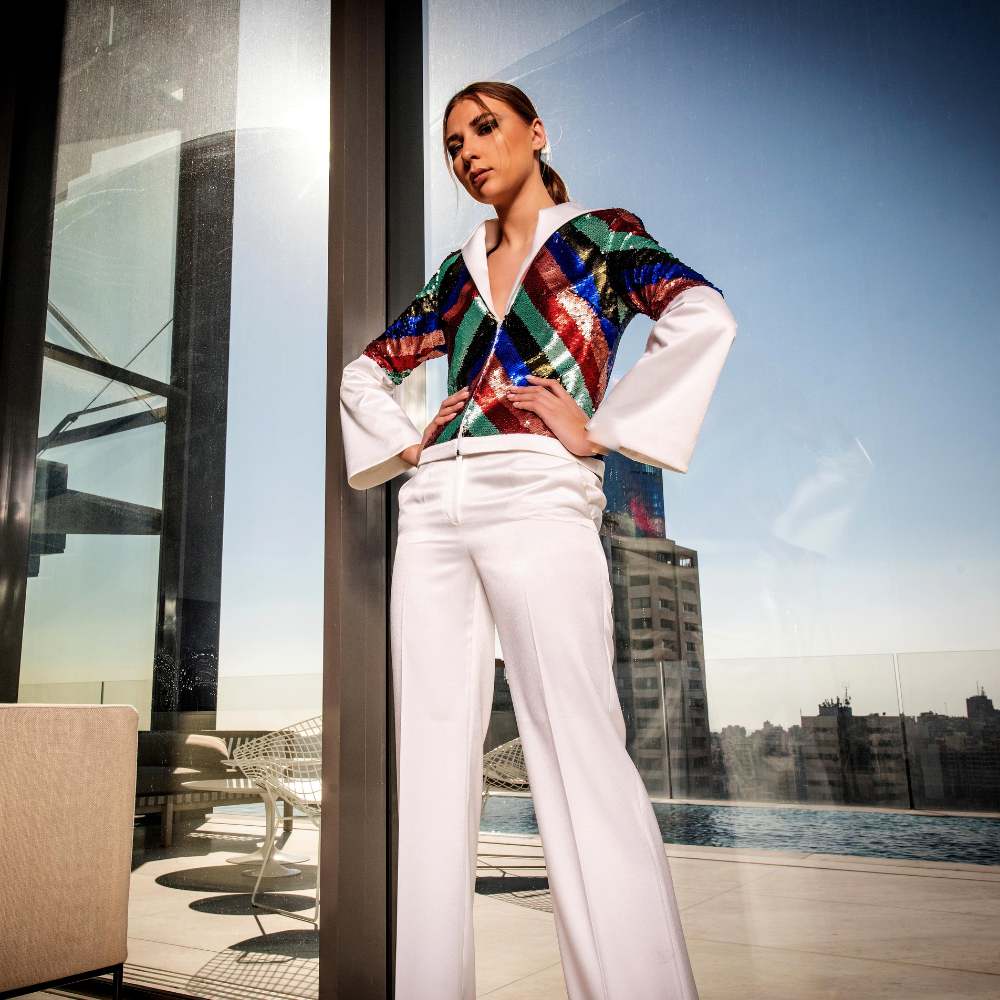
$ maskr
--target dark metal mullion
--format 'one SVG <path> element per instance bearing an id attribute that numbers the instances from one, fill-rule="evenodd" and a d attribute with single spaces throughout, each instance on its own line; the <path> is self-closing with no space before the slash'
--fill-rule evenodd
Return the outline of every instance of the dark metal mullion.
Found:
<path id="1" fill-rule="evenodd" d="M 28 565 L 29 543 L 49 276 L 64 3 L 43 3 L 21 9 L 17 44 L 8 45 L 0 72 L 0 208 L 0 229 L 4 235 L 0 268 L 0 701 L 17 701 Z"/>
<path id="2" fill-rule="evenodd" d="M 50 359 L 100 376 L 119 383 L 167 398 L 180 398 L 184 395 L 183 391 L 173 386 L 114 365 L 107 361 L 77 352 L 49 342 L 44 342 L 44 356 Z"/>

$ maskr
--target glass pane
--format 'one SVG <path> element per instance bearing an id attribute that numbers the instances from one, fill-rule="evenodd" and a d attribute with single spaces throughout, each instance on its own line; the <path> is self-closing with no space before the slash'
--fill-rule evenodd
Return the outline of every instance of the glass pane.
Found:
<path id="1" fill-rule="evenodd" d="M 318 842 L 322 670 L 321 666 L 330 10 L 328 2 L 119 5 L 76 0 L 69 5 L 63 69 L 54 228 L 20 701 L 133 704 L 140 718 L 127 983 L 195 996 L 318 995 L 318 961 L 314 913 Z M 270 831 L 277 844 L 253 900 Z M 283 758 L 280 771 L 251 764 L 262 753 Z"/>
<path id="2" fill-rule="evenodd" d="M 835 988 L 947 993 L 979 968 L 973 956 L 956 959 L 941 928 L 918 910 L 932 883 L 957 907 L 977 907 L 963 865 L 1000 865 L 1000 712 L 996 711 L 1000 542 L 996 503 L 996 336 L 997 187 L 985 164 L 994 162 L 997 20 L 988 7 L 915 5 L 902 21 L 888 8 L 849 3 L 797 8 L 637 0 L 545 5 L 427 0 L 427 274 L 494 212 L 457 192 L 441 148 L 441 116 L 449 96 L 473 79 L 513 82 L 531 96 L 548 131 L 552 164 L 585 208 L 623 207 L 637 214 L 655 239 L 722 289 L 740 327 L 686 477 L 610 456 L 603 485 L 608 503 L 602 531 L 613 594 L 616 686 L 626 722 L 626 743 L 660 819 L 701 997 L 756 994 L 825 995 Z M 563 997 L 553 921 L 545 922 L 544 881 L 505 893 L 491 880 L 503 850 L 545 861 L 529 792 L 495 788 L 483 813 L 476 905 L 479 988 Z M 517 733 L 499 654 L 487 753 Z M 644 350 L 652 321 L 638 318 L 622 337 L 609 384 L 633 367 Z M 424 411 L 432 415 L 444 394 L 443 359 L 427 363 Z M 981 950 L 991 943 L 979 921 L 956 917 L 956 933 Z M 891 917 L 872 901 L 899 890 Z M 924 958 L 909 950 L 914 934 L 928 943 Z"/>

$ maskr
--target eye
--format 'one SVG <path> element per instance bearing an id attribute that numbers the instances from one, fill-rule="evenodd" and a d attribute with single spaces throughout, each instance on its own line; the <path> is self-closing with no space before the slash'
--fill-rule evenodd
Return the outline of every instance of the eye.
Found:
<path id="1" fill-rule="evenodd" d="M 462 147 L 461 144 L 453 144 L 448 147 L 448 153 L 451 158 L 455 159 L 461 151 Z"/>
<path id="2" fill-rule="evenodd" d="M 488 134 L 495 130 L 498 126 L 497 120 L 489 120 L 482 123 L 479 128 L 479 135 L 483 136 Z"/>

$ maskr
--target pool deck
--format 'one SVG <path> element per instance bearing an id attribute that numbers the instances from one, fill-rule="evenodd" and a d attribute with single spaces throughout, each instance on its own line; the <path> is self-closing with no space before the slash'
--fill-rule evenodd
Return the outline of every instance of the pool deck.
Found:
<path id="1" fill-rule="evenodd" d="M 701 1000 L 800 1000 L 809 997 L 879 1000 L 995 998 L 1000 995 L 1000 867 L 847 857 L 804 853 L 665 845 Z M 252 881 L 224 859 L 256 845 L 262 820 L 219 816 L 188 832 L 171 851 L 150 851 L 133 874 L 127 982 L 219 1000 L 308 999 L 317 995 L 316 934 L 306 925 L 274 914 L 261 917 L 269 936 L 263 939 L 244 897 Z M 477 995 L 502 1000 L 559 1000 L 566 998 L 549 896 L 545 889 L 510 895 L 475 895 Z M 490 864 L 508 864 L 511 874 L 538 877 L 544 864 L 539 837 L 483 834 L 480 841 L 480 876 L 488 876 Z M 298 819 L 284 849 L 315 856 L 316 832 Z M 280 889 L 307 904 L 312 893 L 291 879 Z M 180 878 L 184 889 L 164 884 Z"/>
<path id="2" fill-rule="evenodd" d="M 1000 991 L 1000 867 L 874 859 L 801 853 L 665 845 L 701 1000 L 800 1000 L 804 997 L 842 998 L 846 1000 L 996 998 Z M 552 914 L 492 896 L 476 895 L 477 996 L 508 1000 L 554 1000 L 565 997 Z M 538 837 L 490 836 L 480 841 L 487 851 L 510 850 L 525 854 L 541 853 Z"/>

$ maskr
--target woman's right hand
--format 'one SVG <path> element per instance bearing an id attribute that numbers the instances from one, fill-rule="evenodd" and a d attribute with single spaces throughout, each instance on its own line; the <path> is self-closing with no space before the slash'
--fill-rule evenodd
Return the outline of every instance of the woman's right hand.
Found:
<path id="1" fill-rule="evenodd" d="M 400 456 L 404 461 L 413 466 L 417 466 L 421 454 L 428 441 L 437 430 L 451 421 L 464 407 L 469 396 L 469 388 L 464 388 L 444 399 L 437 414 L 431 421 L 424 430 L 420 444 L 411 446 L 403 451 Z"/>

